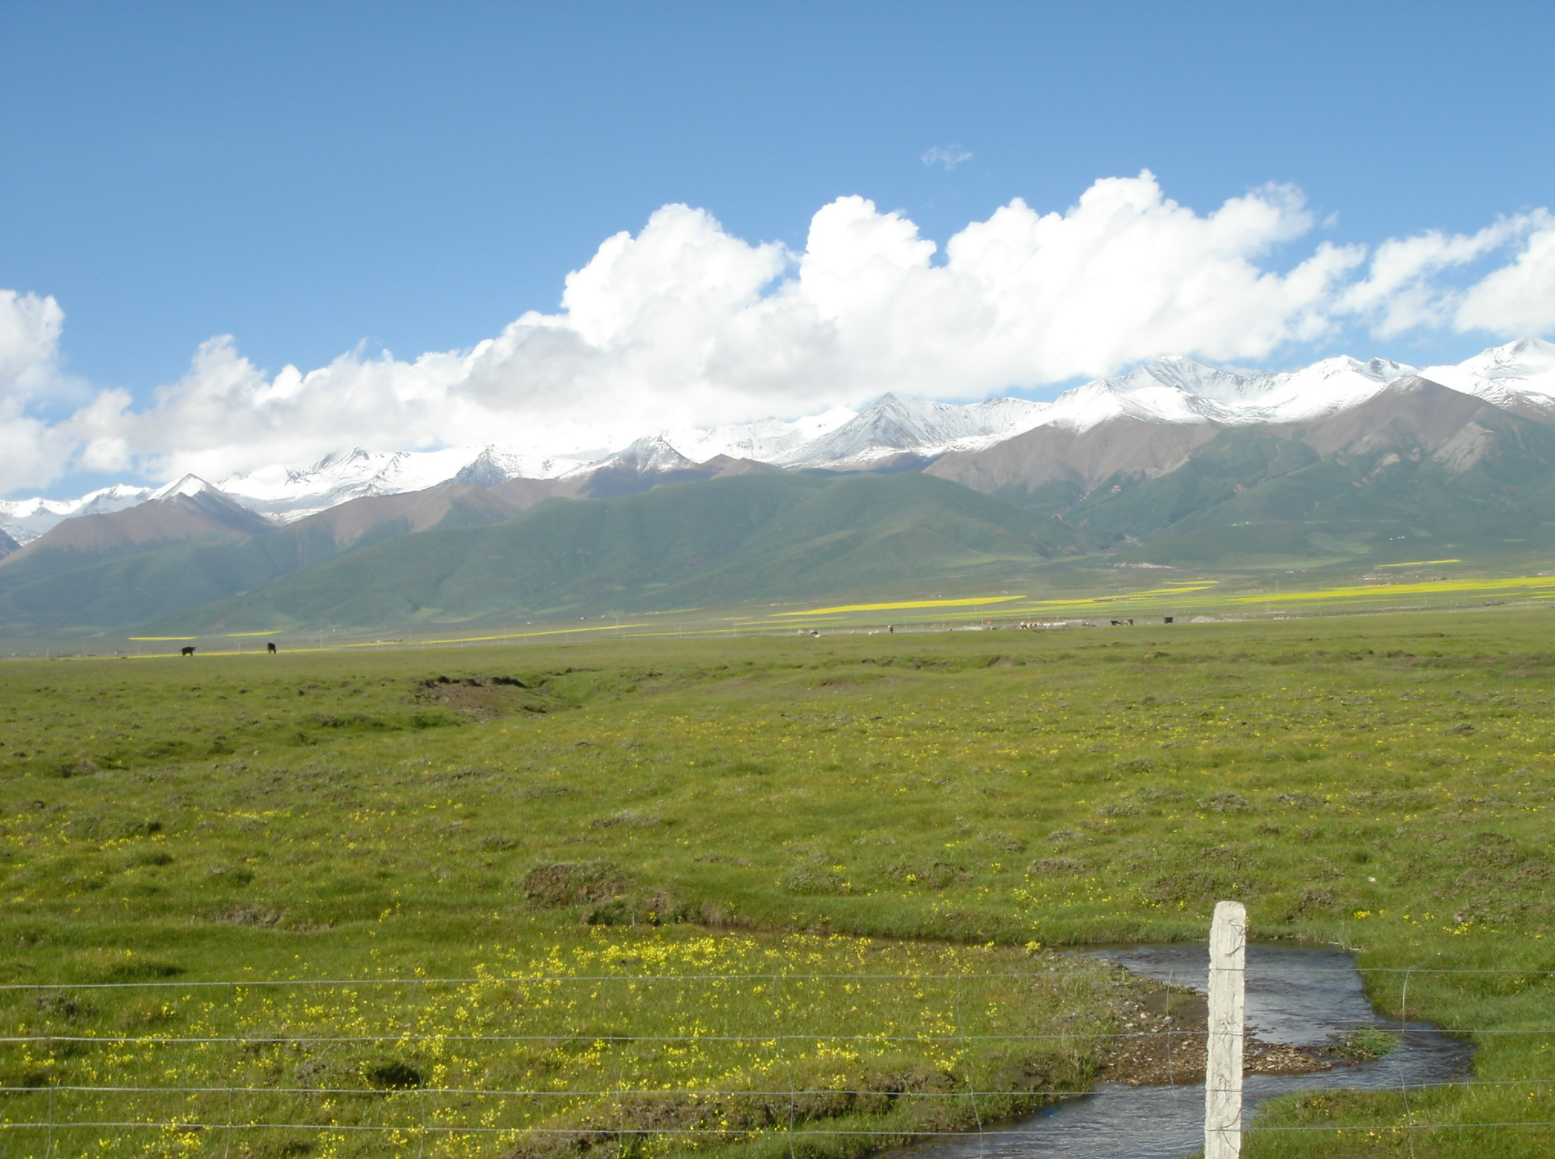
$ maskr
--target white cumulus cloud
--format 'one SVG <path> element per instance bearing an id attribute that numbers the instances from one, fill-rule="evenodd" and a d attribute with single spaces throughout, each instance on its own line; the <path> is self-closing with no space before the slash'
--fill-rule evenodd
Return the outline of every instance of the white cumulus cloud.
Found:
<path id="1" fill-rule="evenodd" d="M 54 298 L 0 289 L 0 400 L 30 395 L 44 388 L 53 373 L 64 317 L 63 311 Z"/>
<path id="2" fill-rule="evenodd" d="M 1373 334 L 1384 340 L 1420 327 L 1447 327 L 1460 331 L 1482 329 L 1507 337 L 1546 329 L 1555 323 L 1555 305 L 1550 304 L 1555 284 L 1555 219 L 1543 209 L 1502 219 L 1470 235 L 1427 232 L 1404 239 L 1390 239 L 1377 247 L 1370 260 L 1366 277 L 1347 289 L 1341 305 L 1370 320 Z M 1474 263 L 1515 243 L 1525 246 L 1510 266 L 1500 268 L 1466 290 L 1437 280 L 1440 273 Z"/>
<path id="3" fill-rule="evenodd" d="M 1541 209 L 1525 218 L 1529 226 L 1527 241 L 1511 263 L 1491 272 L 1459 296 L 1453 316 L 1454 327 L 1459 330 L 1485 330 L 1503 337 L 1544 334 L 1555 331 L 1555 215 Z"/>
<path id="4" fill-rule="evenodd" d="M 78 444 L 70 435 L 28 411 L 52 400 L 61 383 L 57 366 L 58 348 L 65 315 L 55 298 L 0 289 L 0 495 L 21 487 L 46 485 L 65 473 Z"/>
<path id="5" fill-rule="evenodd" d="M 1555 326 L 1555 220 L 1542 210 L 1498 222 L 1471 236 L 1421 235 L 1366 248 L 1320 243 L 1275 266 L 1276 250 L 1297 243 L 1314 225 L 1297 189 L 1261 187 L 1203 214 L 1170 200 L 1149 172 L 1097 181 L 1066 211 L 1041 213 L 1017 199 L 937 246 L 908 218 L 861 197 L 841 197 L 815 213 L 802 253 L 734 237 L 704 210 L 671 204 L 654 213 L 640 232 L 609 237 L 586 266 L 568 275 L 557 312 L 529 312 L 474 348 L 401 359 L 346 353 L 325 367 L 263 373 L 225 336 L 202 344 L 185 375 L 140 404 L 122 392 L 103 392 L 67 420 L 50 424 L 26 413 L 34 385 L 52 372 L 62 316 L 52 298 L 0 296 L 0 398 L 10 399 L 0 432 L 1 490 L 40 484 L 73 466 L 164 479 L 188 470 L 214 478 L 275 463 L 299 465 L 351 445 L 399 449 L 500 442 L 554 454 L 616 447 L 647 431 L 857 405 L 887 390 L 957 400 L 1107 373 L 1167 351 L 1223 362 L 1256 362 L 1361 318 L 1381 337 L 1420 326 L 1535 334 Z M 1465 288 L 1443 285 L 1438 276 L 1511 247 L 1512 259 Z"/>

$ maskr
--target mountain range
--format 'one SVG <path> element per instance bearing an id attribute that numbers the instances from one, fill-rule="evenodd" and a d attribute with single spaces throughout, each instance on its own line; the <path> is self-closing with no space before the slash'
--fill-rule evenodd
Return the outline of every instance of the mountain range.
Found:
<path id="1" fill-rule="evenodd" d="M 154 621 L 237 630 L 233 625 L 401 623 L 410 620 L 519 618 L 700 604 L 867 588 L 1005 562 L 1102 552 L 1142 562 L 1251 566 L 1368 559 L 1427 540 L 1481 553 L 1517 553 L 1555 542 L 1555 344 L 1524 339 L 1450 366 L 1415 368 L 1384 360 L 1329 359 L 1291 373 L 1223 369 L 1182 357 L 1160 358 L 1120 377 L 1096 379 L 1045 403 L 1009 398 L 961 406 L 887 394 L 860 413 L 838 409 L 810 418 L 650 433 L 615 453 L 549 457 L 497 445 L 425 452 L 352 450 L 302 469 L 270 468 L 209 483 L 191 476 L 157 489 L 118 485 L 72 500 L 0 500 L 0 632 L 95 631 Z"/>

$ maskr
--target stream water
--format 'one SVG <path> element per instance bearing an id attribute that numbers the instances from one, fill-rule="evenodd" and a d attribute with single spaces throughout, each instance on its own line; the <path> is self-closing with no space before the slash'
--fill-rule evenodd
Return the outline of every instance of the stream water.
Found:
<path id="1" fill-rule="evenodd" d="M 1468 1072 L 1472 1047 L 1427 1025 L 1380 1018 L 1366 999 L 1352 957 L 1338 950 L 1254 945 L 1247 948 L 1246 1020 L 1249 1031 L 1265 1041 L 1304 1045 L 1324 1044 L 1330 1035 L 1364 1027 L 1381 1027 L 1401 1034 L 1400 1048 L 1377 1060 L 1296 1076 L 1249 1075 L 1244 1081 L 1244 1127 L 1262 1101 L 1288 1092 L 1326 1089 L 1400 1089 L 1450 1081 Z M 1025 1119 L 952 1139 L 940 1139 L 892 1152 L 899 1159 L 1179 1159 L 1203 1149 L 1203 1085 L 1144 1087 L 1102 1084 L 1090 1094 L 1045 1109 Z M 1208 966 L 1207 948 L 1190 946 L 1149 946 L 1091 951 L 1089 956 L 1108 959 L 1150 979 L 1205 991 Z"/>

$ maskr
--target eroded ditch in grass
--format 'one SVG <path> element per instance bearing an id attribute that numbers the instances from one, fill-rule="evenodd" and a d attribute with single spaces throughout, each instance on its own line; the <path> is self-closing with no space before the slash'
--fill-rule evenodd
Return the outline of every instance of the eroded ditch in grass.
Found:
<path id="1" fill-rule="evenodd" d="M 1244 1081 L 1244 1127 L 1249 1126 L 1261 1102 L 1297 1091 L 1414 1089 L 1459 1079 L 1469 1071 L 1473 1051 L 1469 1043 L 1447 1036 L 1430 1024 L 1390 1020 L 1379 1015 L 1366 999 L 1353 958 L 1342 951 L 1322 948 L 1250 945 L 1247 963 L 1247 1025 L 1262 1041 L 1309 1049 L 1325 1047 L 1340 1037 L 1375 1028 L 1397 1035 L 1397 1048 L 1381 1057 L 1302 1074 L 1251 1074 Z M 1091 1094 L 1045 1108 L 1032 1116 L 953 1139 L 941 1139 L 892 1152 L 893 1159 L 997 1159 L 1001 1156 L 1049 1159 L 1180 1159 L 1203 1149 L 1203 1083 L 1149 1086 L 1102 1083 Z M 1107 959 L 1151 980 L 1204 992 L 1207 973 L 1207 949 L 1194 946 L 1144 946 L 1086 951 L 1089 956 Z"/>

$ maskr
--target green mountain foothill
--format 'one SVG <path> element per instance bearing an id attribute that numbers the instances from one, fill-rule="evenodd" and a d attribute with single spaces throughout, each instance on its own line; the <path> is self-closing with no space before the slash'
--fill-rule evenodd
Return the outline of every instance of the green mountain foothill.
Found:
<path id="1" fill-rule="evenodd" d="M 510 519 L 546 499 L 620 496 L 674 483 L 777 471 L 762 464 L 721 455 L 705 463 L 648 471 L 628 460 L 614 462 L 584 476 L 545 480 L 514 478 L 490 485 L 450 482 L 415 492 L 360 497 L 280 526 L 203 484 L 193 495 L 174 494 L 121 511 L 69 519 L 20 549 L 0 532 L 0 635 L 97 632 L 146 623 L 251 592 L 281 578 L 387 539 L 434 529 L 482 526 Z"/>
<path id="2" fill-rule="evenodd" d="M 917 473 L 823 477 L 773 472 L 674 485 L 615 499 L 545 502 L 506 522 L 482 528 L 442 529 L 376 544 L 286 578 L 258 592 L 163 622 L 159 629 L 194 632 L 229 632 L 308 624 L 361 628 L 394 623 L 473 623 L 667 609 L 846 592 L 877 592 L 908 581 L 972 573 L 1013 560 L 1035 563 L 1079 549 L 1080 537 L 1052 519 Z"/>
<path id="3" fill-rule="evenodd" d="M 69 520 L 5 559 L 0 572 L 0 622 L 8 632 L 98 630 L 146 622 L 246 592 L 360 546 L 440 525 L 462 526 L 508 518 L 523 506 L 523 497 L 478 487 L 448 485 L 412 494 L 361 498 L 280 528 L 242 508 L 247 519 L 239 525 L 218 522 L 181 504 L 166 508 L 157 500 L 126 511 Z"/>

